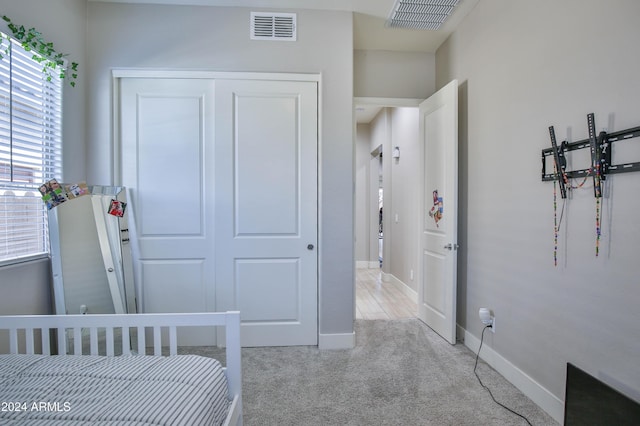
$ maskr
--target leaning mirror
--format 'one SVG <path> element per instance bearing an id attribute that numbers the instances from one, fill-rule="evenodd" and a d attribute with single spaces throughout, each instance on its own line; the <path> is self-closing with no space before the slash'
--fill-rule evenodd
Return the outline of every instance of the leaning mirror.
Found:
<path id="1" fill-rule="evenodd" d="M 49 208 L 49 228 L 53 282 L 53 294 L 56 314 L 76 314 L 133 313 L 137 312 L 127 223 L 126 194 L 123 187 L 108 186 L 64 185 L 53 181 L 53 186 L 62 188 L 56 195 L 55 188 L 40 188 L 43 194 L 51 193 L 52 197 L 43 197 Z"/>

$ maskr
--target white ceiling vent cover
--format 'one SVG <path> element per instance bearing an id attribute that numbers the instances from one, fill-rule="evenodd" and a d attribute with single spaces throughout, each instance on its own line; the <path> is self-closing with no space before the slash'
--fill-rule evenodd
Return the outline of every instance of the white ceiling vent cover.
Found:
<path id="1" fill-rule="evenodd" d="M 296 14 L 292 13 L 251 12 L 250 37 L 253 40 L 277 40 L 296 41 L 297 37 L 296 24 Z"/>
<path id="2" fill-rule="evenodd" d="M 392 28 L 405 28 L 423 30 L 438 30 L 447 19 L 453 12 L 460 0 L 396 0 L 386 25 Z"/>

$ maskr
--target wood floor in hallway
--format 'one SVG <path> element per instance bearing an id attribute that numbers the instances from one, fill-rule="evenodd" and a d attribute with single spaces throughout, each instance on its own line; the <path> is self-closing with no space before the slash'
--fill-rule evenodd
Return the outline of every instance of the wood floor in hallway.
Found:
<path id="1" fill-rule="evenodd" d="M 362 268 L 357 268 L 356 273 L 356 319 L 391 319 L 414 318 L 417 316 L 417 298 L 411 296 L 407 290 L 400 284 L 393 282 L 382 282 L 380 269 L 374 268 L 370 269 Z"/>

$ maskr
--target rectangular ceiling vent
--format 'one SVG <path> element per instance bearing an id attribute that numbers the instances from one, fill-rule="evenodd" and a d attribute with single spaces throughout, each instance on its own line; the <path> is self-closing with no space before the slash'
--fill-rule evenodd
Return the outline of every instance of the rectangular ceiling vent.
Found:
<path id="1" fill-rule="evenodd" d="M 424 30 L 438 30 L 453 11 L 459 0 L 396 0 L 386 25 L 392 28 L 404 28 Z"/>
<path id="2" fill-rule="evenodd" d="M 279 13 L 257 12 L 251 12 L 250 37 L 253 40 L 277 40 L 296 41 L 297 37 L 296 24 L 296 14 L 292 13 Z"/>

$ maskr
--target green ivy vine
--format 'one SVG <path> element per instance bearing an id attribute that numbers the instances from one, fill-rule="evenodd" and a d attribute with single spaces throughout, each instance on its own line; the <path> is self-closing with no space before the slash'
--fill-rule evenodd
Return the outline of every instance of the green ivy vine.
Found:
<path id="1" fill-rule="evenodd" d="M 67 78 L 71 86 L 75 88 L 77 76 L 78 63 L 72 61 L 70 65 L 66 59 L 67 54 L 60 53 L 55 50 L 53 44 L 44 40 L 41 33 L 34 28 L 27 29 L 23 26 L 14 24 L 6 15 L 1 17 L 7 24 L 14 37 L 27 52 L 34 52 L 32 59 L 43 65 L 42 72 L 46 77 L 47 81 L 51 81 L 54 75 L 58 75 L 59 78 L 63 79 Z M 3 39 L 0 50 L 0 59 L 4 58 L 3 53 L 8 56 L 11 44 L 9 36 L 5 35 L 8 42 L 5 46 Z"/>

